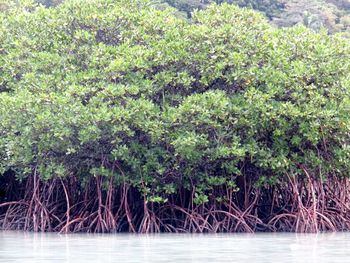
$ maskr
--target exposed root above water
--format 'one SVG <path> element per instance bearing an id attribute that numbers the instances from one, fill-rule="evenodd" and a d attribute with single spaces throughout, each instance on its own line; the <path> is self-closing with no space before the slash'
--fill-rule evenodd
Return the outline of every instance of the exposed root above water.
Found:
<path id="1" fill-rule="evenodd" d="M 350 229 L 350 194 L 349 179 L 332 178 L 324 182 L 314 179 L 304 169 L 305 175 L 299 178 L 286 175 L 289 180 L 283 184 L 258 189 L 252 185 L 237 192 L 221 187 L 216 189 L 214 193 L 223 197 L 220 202 L 213 198 L 202 204 L 195 204 L 193 192 L 182 190 L 178 194 L 174 194 L 167 202 L 159 204 L 150 202 L 133 187 L 124 183 L 116 188 L 112 178 L 99 177 L 93 178 L 85 188 L 81 187 L 73 177 L 42 182 L 35 174 L 17 187 L 18 193 L 12 195 L 20 198 L 0 203 L 0 228 L 7 230 L 21 230 L 41 232 L 52 231 L 64 233 L 77 232 L 97 232 L 101 233 L 112 232 L 152 233 L 163 232 L 189 232 L 196 233 L 237 232 L 278 231 L 301 232 L 341 231 Z"/>

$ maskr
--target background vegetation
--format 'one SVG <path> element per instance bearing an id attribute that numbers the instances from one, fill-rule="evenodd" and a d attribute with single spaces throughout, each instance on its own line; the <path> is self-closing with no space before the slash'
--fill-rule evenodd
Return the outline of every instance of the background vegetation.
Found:
<path id="1" fill-rule="evenodd" d="M 298 24 L 302 24 L 317 31 L 324 27 L 328 29 L 330 33 L 341 32 L 345 32 L 345 35 L 349 36 L 350 28 L 350 0 L 313 0 L 309 1 L 303 0 L 203 0 L 164 0 L 163 2 L 175 7 L 189 16 L 194 9 L 202 9 L 213 3 L 219 4 L 224 3 L 234 4 L 243 7 L 251 8 L 261 12 L 275 25 L 281 27 L 292 26 Z"/>

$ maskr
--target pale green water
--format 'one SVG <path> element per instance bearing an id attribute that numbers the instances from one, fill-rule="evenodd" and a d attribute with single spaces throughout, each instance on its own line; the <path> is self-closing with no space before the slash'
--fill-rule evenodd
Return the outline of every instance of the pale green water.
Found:
<path id="1" fill-rule="evenodd" d="M 350 262 L 350 233 L 308 234 L 235 234 L 213 235 L 173 235 L 169 234 L 159 235 L 132 235 L 124 234 L 90 235 L 85 234 L 73 235 L 43 234 L 15 232 L 0 232 L 0 262 L 70 262 L 74 263 L 85 262 L 140 262 L 144 263 L 149 262 L 155 263 L 162 262 L 242 262 L 253 263 L 257 262 L 278 263 L 298 262 L 303 263 L 342 262 Z"/>

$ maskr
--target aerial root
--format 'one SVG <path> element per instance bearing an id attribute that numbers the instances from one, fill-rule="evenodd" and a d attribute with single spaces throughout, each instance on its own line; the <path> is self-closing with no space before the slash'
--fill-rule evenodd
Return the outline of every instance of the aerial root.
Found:
<path id="1" fill-rule="evenodd" d="M 24 187 L 18 187 L 19 191 L 15 196 L 22 196 L 21 200 L 8 200 L 0 204 L 0 228 L 8 230 L 51 231 L 64 233 L 81 232 L 125 232 L 138 233 L 181 232 L 202 233 L 231 232 L 282 231 L 299 232 L 339 231 L 350 230 L 350 190 L 349 179 L 330 178 L 324 182 L 314 179 L 305 168 L 303 176 L 294 176 L 286 175 L 289 182 L 271 187 L 256 189 L 251 182 L 245 182 L 246 187 L 237 192 L 222 187 L 214 190 L 212 196 L 218 195 L 223 198 L 220 202 L 213 198 L 202 204 L 194 204 L 194 191 L 180 191 L 165 203 L 156 203 L 148 202 L 146 196 L 142 196 L 135 188 L 126 183 L 116 186 L 112 178 L 98 176 L 93 178 L 83 190 L 75 178 L 58 178 L 43 183 L 35 174 L 26 180 Z"/>

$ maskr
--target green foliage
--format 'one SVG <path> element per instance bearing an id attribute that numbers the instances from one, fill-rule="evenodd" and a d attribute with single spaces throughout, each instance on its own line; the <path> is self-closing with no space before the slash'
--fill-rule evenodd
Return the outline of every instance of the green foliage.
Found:
<path id="1" fill-rule="evenodd" d="M 253 11 L 226 4 L 221 6 L 213 5 L 202 11 L 194 12 L 190 22 L 176 17 L 173 9 L 157 10 L 149 1 L 103 0 L 69 0 L 52 9 L 37 5 L 9 7 L 0 20 L 0 171 L 15 170 L 19 179 L 37 171 L 44 180 L 57 176 L 77 176 L 82 182 L 91 176 L 115 177 L 115 183 L 125 182 L 138 188 L 149 202 L 162 203 L 180 188 L 195 189 L 195 203 L 200 204 L 212 200 L 223 201 L 213 190 L 224 187 L 238 191 L 237 178 L 244 176 L 256 181 L 257 187 L 285 181 L 285 175 L 301 173 L 300 167 L 307 167 L 312 176 L 326 178 L 330 175 L 349 176 L 350 82 L 350 44 L 340 36 L 328 36 L 326 32 L 315 33 L 302 26 L 286 29 L 277 29 L 270 26 L 263 16 Z"/>

